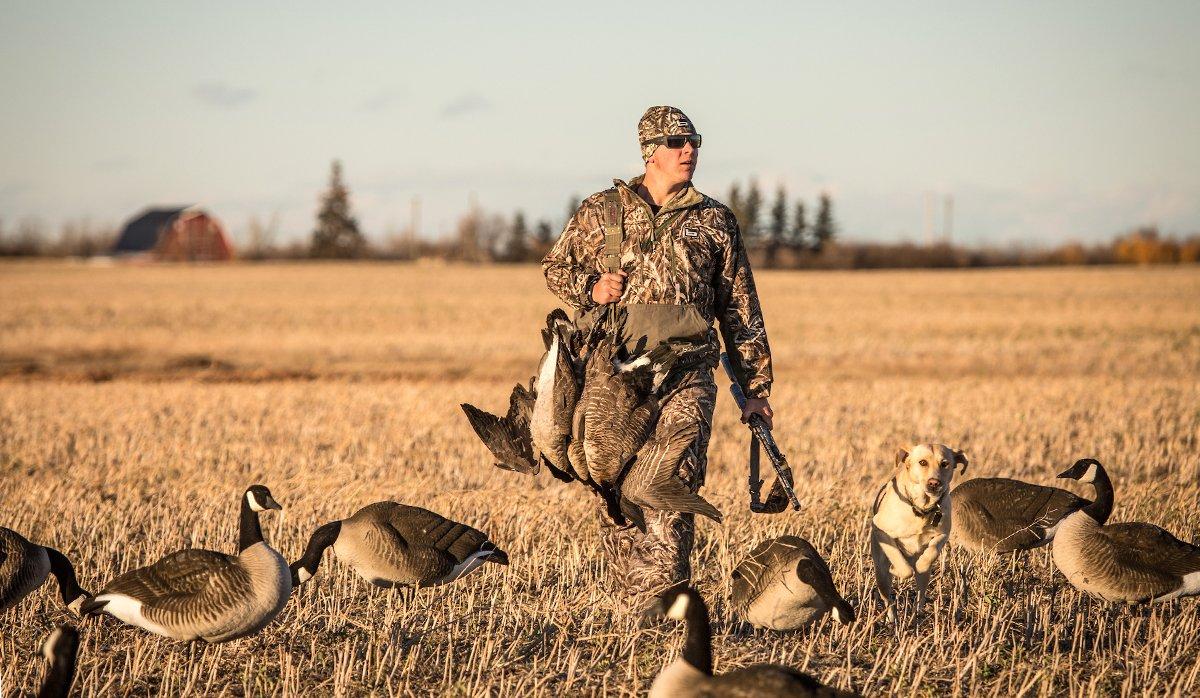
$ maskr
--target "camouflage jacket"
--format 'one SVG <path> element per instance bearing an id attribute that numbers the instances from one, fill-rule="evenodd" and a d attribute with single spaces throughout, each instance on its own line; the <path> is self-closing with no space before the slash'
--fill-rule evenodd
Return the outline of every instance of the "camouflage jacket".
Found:
<path id="1" fill-rule="evenodd" d="M 727 351 L 748 397 L 768 397 L 772 381 L 771 355 L 753 277 L 734 215 L 727 207 L 689 186 L 666 202 L 656 216 L 636 192 L 641 176 L 628 182 L 613 180 L 622 201 L 624 233 L 620 266 L 628 274 L 621 304 L 693 304 L 710 324 L 718 320 Z M 604 270 L 603 191 L 584 200 L 542 262 L 549 290 L 574 309 L 586 309 L 596 305 L 589 295 L 593 283 Z"/>

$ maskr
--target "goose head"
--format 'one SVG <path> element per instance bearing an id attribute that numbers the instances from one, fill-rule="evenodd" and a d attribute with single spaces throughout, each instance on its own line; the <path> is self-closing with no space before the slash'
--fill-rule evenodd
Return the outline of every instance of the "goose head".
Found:
<path id="1" fill-rule="evenodd" d="M 261 512 L 267 510 L 282 510 L 282 506 L 274 499 L 270 491 L 266 486 L 259 484 L 255 484 L 248 488 L 245 493 L 246 500 L 252 511 Z"/>
<path id="2" fill-rule="evenodd" d="M 827 571 L 815 561 L 807 558 L 801 558 L 796 565 L 796 576 L 802 582 L 813 588 L 821 599 L 829 608 L 834 620 L 847 625 L 853 623 L 856 617 L 852 608 L 846 600 L 837 592 Z"/>
<path id="3" fill-rule="evenodd" d="M 946 493 L 957 468 L 961 466 L 964 474 L 969 462 L 962 450 L 954 450 L 944 444 L 918 444 L 909 449 L 899 449 L 896 455 L 896 481 L 901 490 L 915 503 L 922 507 L 931 506 Z"/>
<path id="4" fill-rule="evenodd" d="M 1103 466 L 1097 460 L 1090 458 L 1084 458 L 1076 461 L 1072 467 L 1057 475 L 1058 478 L 1065 479 L 1072 479 L 1086 483 L 1092 483 L 1096 481 L 1099 474 L 1104 471 Z"/>

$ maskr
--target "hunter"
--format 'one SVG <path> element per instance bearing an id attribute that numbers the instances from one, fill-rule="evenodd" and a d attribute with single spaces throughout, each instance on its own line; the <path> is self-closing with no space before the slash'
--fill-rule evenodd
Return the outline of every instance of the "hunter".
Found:
<path id="1" fill-rule="evenodd" d="M 653 106 L 642 115 L 637 127 L 645 173 L 585 198 L 542 263 L 549 290 L 576 311 L 576 320 L 582 327 L 595 320 L 608 303 L 625 310 L 629 346 L 652 346 L 663 338 L 694 337 L 711 347 L 702 360 L 676 372 L 661 389 L 661 414 L 647 447 L 675 432 L 682 422 L 699 422 L 699 434 L 680 461 L 678 474 L 696 493 L 704 481 L 711 424 L 717 393 L 713 372 L 720 352 L 714 322 L 719 323 L 724 345 L 747 398 L 741 421 L 758 412 L 770 425 L 773 413 L 768 398 L 772 382 L 771 356 L 753 277 L 734 214 L 728 207 L 694 189 L 691 181 L 698 162 L 701 137 L 691 120 L 677 107 Z M 615 577 L 633 601 L 642 600 L 670 585 L 691 578 L 690 559 L 694 536 L 694 515 L 663 511 L 646 511 L 646 535 L 634 528 L 617 528 L 601 513 L 603 545 Z"/>

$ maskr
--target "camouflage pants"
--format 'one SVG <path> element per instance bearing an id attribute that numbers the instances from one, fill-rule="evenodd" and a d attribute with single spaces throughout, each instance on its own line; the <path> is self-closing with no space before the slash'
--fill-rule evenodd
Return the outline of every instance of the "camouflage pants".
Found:
<path id="1" fill-rule="evenodd" d="M 618 586 L 618 593 L 624 593 L 636 609 L 666 587 L 691 577 L 690 559 L 694 536 L 694 514 L 645 509 L 646 535 L 634 527 L 620 528 L 613 524 L 602 507 L 598 511 L 604 553 L 609 562 L 610 574 Z M 661 442 L 677 431 L 680 424 L 700 423 L 700 431 L 692 445 L 684 454 L 678 466 L 679 476 L 696 492 L 703 483 L 707 461 L 707 451 L 717 390 L 711 368 L 701 367 L 671 379 L 661 402 L 661 411 L 654 431 L 645 447 L 653 447 L 656 440 Z"/>

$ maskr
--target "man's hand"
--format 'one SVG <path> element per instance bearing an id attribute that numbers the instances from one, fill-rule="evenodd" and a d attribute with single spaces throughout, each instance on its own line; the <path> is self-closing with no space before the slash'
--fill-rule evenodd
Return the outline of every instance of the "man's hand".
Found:
<path id="1" fill-rule="evenodd" d="M 623 270 L 619 270 L 615 273 L 603 273 L 593 286 L 591 292 L 592 300 L 601 305 L 607 304 L 619 300 L 623 292 L 626 274 Z"/>
<path id="2" fill-rule="evenodd" d="M 747 398 L 743 410 L 741 417 L 741 422 L 746 423 L 749 421 L 751 414 L 759 414 L 764 420 L 768 428 L 773 428 L 773 411 L 767 398 Z"/>

